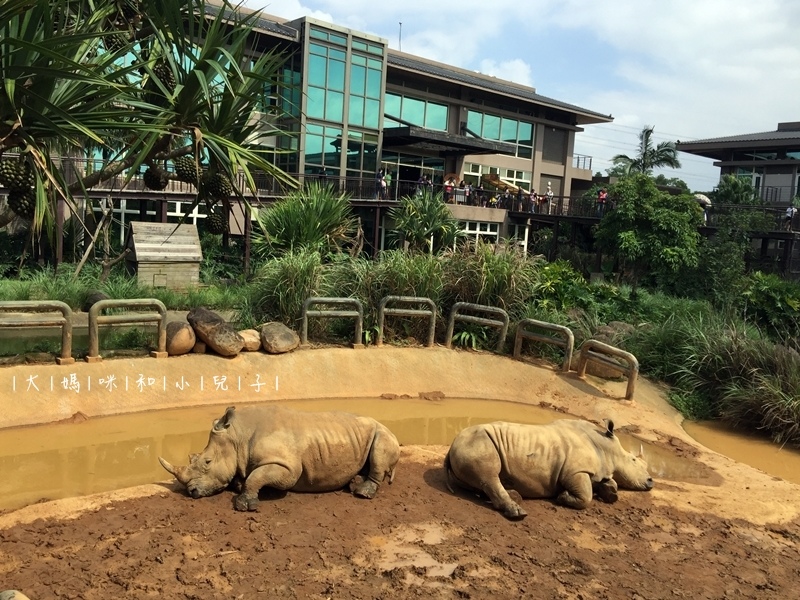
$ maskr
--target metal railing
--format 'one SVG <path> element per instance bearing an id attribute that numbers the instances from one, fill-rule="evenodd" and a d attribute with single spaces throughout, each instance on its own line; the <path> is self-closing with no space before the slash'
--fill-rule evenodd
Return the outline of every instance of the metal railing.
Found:
<path id="1" fill-rule="evenodd" d="M 97 302 L 91 306 L 88 315 L 88 326 L 89 350 L 85 358 L 86 362 L 100 362 L 102 358 L 99 353 L 99 324 L 132 324 L 157 323 L 158 327 L 157 351 L 151 351 L 150 355 L 156 358 L 164 358 L 168 356 L 166 349 L 166 335 L 167 313 L 165 305 L 158 299 L 106 299 Z M 108 315 L 100 315 L 101 311 L 114 308 L 130 309 L 155 308 L 158 313 L 132 313 Z"/>
<path id="2" fill-rule="evenodd" d="M 521 352 L 523 340 L 527 340 L 554 345 L 564 349 L 564 356 L 561 369 L 565 372 L 570 370 L 574 346 L 574 334 L 568 327 L 533 319 L 524 319 L 518 323 L 516 330 L 513 357 L 519 359 Z M 544 330 L 550 334 L 534 330 Z"/>
<path id="3" fill-rule="evenodd" d="M 60 301 L 2 301 L 0 305 L 0 312 L 13 311 L 25 313 L 22 317 L 18 318 L 4 316 L 0 318 L 0 328 L 26 328 L 57 327 L 61 328 L 61 355 L 55 359 L 59 365 L 71 364 L 76 361 L 72 356 L 72 346 L 73 334 L 72 311 L 68 305 Z M 39 315 L 32 317 L 27 313 L 60 313 L 60 317 Z"/>
<path id="4" fill-rule="evenodd" d="M 364 313 L 363 306 L 360 300 L 354 298 L 332 297 L 308 297 L 303 304 L 302 318 L 301 345 L 308 345 L 308 318 L 312 316 L 324 318 L 356 318 L 353 348 L 359 349 L 364 348 L 362 340 Z M 325 309 L 323 310 L 312 310 L 310 307 L 315 305 L 340 306 L 352 306 L 356 310 Z"/>
<path id="5" fill-rule="evenodd" d="M 639 371 L 639 363 L 634 355 L 615 347 L 596 340 L 591 339 L 585 341 L 581 346 L 577 373 L 579 378 L 585 378 L 587 363 L 592 362 L 626 375 L 628 379 L 626 390 L 625 399 L 629 400 L 633 399 Z"/>
<path id="6" fill-rule="evenodd" d="M 500 353 L 503 349 L 509 325 L 509 317 L 507 312 L 501 308 L 464 302 L 458 302 L 453 305 L 448 322 L 445 344 L 447 348 L 451 348 L 455 322 L 457 321 L 470 323 L 494 328 L 499 330 L 498 339 L 496 345 L 496 352 Z M 462 313 L 466 311 L 489 314 L 498 315 L 500 319 L 491 319 Z"/>
<path id="7" fill-rule="evenodd" d="M 436 314 L 437 311 L 435 303 L 429 298 L 404 296 L 386 296 L 380 301 L 378 313 L 378 334 L 376 342 L 376 346 L 382 346 L 384 334 L 384 325 L 385 315 L 413 317 L 425 317 L 429 318 L 428 335 L 426 346 L 431 347 L 434 345 L 435 334 Z M 426 304 L 427 309 L 411 308 L 386 308 L 389 303 L 412 305 Z"/>

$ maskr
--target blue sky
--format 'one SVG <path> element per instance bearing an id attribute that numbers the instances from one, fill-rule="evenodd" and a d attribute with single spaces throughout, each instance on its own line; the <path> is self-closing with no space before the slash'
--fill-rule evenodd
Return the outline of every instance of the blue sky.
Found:
<path id="1" fill-rule="evenodd" d="M 593 171 L 606 171 L 614 154 L 635 154 L 639 131 L 646 125 L 655 126 L 654 141 L 684 141 L 774 130 L 779 122 L 800 120 L 800 3 L 795 0 L 609 0 L 435 0 L 276 0 L 271 3 L 246 0 L 246 6 L 288 19 L 309 16 L 386 38 L 392 48 L 534 87 L 539 94 L 614 117 L 614 123 L 590 126 L 576 136 L 576 153 L 593 156 Z M 681 177 L 694 191 L 709 191 L 718 180 L 719 170 L 710 160 L 681 153 L 682 169 L 662 171 L 669 177 Z"/>

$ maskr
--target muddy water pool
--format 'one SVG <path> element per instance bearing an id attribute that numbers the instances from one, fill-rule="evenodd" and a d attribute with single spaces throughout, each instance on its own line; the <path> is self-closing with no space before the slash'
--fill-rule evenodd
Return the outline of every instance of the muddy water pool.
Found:
<path id="1" fill-rule="evenodd" d="M 778 445 L 765 438 L 760 438 L 749 434 L 733 431 L 721 424 L 712 422 L 694 422 L 684 421 L 683 425 L 684 429 L 690 436 L 701 444 L 718 453 L 729 457 L 739 462 L 750 465 L 767 473 L 794 483 L 800 484 L 800 451 Z"/>

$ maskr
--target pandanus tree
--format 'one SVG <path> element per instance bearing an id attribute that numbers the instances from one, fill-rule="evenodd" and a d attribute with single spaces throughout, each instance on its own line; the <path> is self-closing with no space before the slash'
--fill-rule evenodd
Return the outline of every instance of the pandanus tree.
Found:
<path id="1" fill-rule="evenodd" d="M 654 126 L 645 126 L 640 133 L 638 151 L 635 156 L 620 154 L 613 157 L 612 162 L 616 167 L 620 167 L 625 175 L 637 173 L 651 175 L 654 169 L 663 167 L 680 168 L 681 164 L 677 156 L 677 150 L 674 142 L 666 141 L 655 144 L 653 140 Z"/>
<path id="2" fill-rule="evenodd" d="M 143 168 L 145 186 L 155 190 L 164 189 L 172 178 L 194 183 L 198 194 L 194 203 L 223 204 L 256 189 L 254 173 L 262 173 L 292 187 L 295 182 L 271 162 L 271 150 L 260 145 L 261 140 L 281 133 L 274 119 L 266 119 L 258 113 L 267 93 L 275 93 L 287 55 L 283 50 L 256 47 L 255 25 L 259 16 L 221 0 L 212 7 L 203 0 L 111 0 L 7 0 L 0 4 L 0 184 L 9 189 L 9 203 L 15 212 L 31 220 L 34 232 L 52 231 L 59 200 L 76 210 L 76 201 L 97 185 L 119 176 L 126 182 Z M 243 190 L 234 184 L 243 180 Z"/>

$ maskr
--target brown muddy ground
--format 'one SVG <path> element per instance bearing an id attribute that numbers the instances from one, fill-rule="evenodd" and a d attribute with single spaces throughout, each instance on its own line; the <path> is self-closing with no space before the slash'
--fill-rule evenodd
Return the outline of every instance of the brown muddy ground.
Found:
<path id="1" fill-rule="evenodd" d="M 71 598 L 94 600 L 113 598 L 210 599 L 306 598 L 335 599 L 454 598 L 617 599 L 734 598 L 781 599 L 800 598 L 800 488 L 709 451 L 688 438 L 658 387 L 640 379 L 634 403 L 619 400 L 625 382 L 583 381 L 542 368 L 495 357 L 443 351 L 413 353 L 390 351 L 357 354 L 337 351 L 287 355 L 293 372 L 305 373 L 304 360 L 342 379 L 371 369 L 387 374 L 370 393 L 408 390 L 451 390 L 458 382 L 443 378 L 457 366 L 472 377 L 473 385 L 486 385 L 506 395 L 550 406 L 597 422 L 601 416 L 613 416 L 619 428 L 642 439 L 658 461 L 649 459 L 657 487 L 650 493 L 621 491 L 616 504 L 593 503 L 583 512 L 564 508 L 545 500 L 523 500 L 528 518 L 511 523 L 479 498 L 452 494 L 445 487 L 441 465 L 445 446 L 405 446 L 393 485 L 383 485 L 374 501 L 356 499 L 348 493 L 265 495 L 257 513 L 236 513 L 232 507 L 233 492 L 193 501 L 168 481 L 104 494 L 37 504 L 0 515 L 0 589 L 20 589 L 32 599 Z M 390 367 L 405 364 L 393 383 Z M 88 401 L 78 408 L 87 412 L 94 406 Z M 291 380 L 315 383 L 310 376 Z"/>

